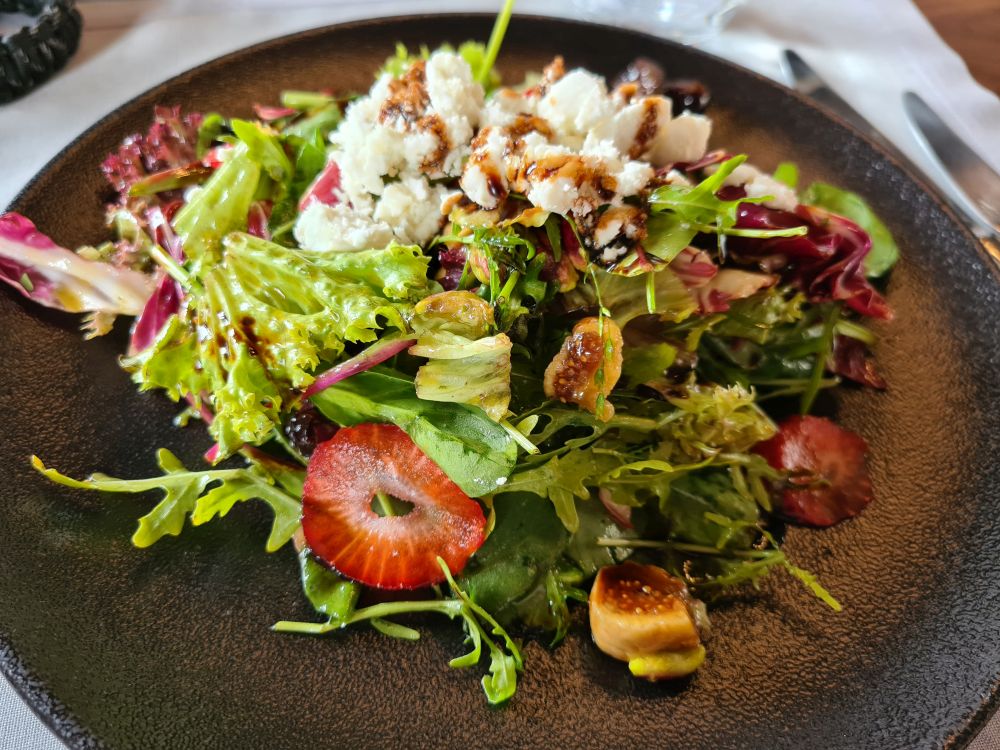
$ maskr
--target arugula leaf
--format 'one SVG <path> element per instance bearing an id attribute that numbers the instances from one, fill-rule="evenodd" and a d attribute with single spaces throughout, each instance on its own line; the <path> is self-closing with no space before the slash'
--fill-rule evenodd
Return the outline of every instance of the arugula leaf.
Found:
<path id="1" fill-rule="evenodd" d="M 493 492 L 505 482 L 514 466 L 517 453 L 516 443 L 505 429 L 493 421 L 479 408 L 463 404 L 426 401 L 417 397 L 413 381 L 385 368 L 375 368 L 342 381 L 313 396 L 312 401 L 326 417 L 341 425 L 349 426 L 366 422 L 391 422 L 403 429 L 426 454 L 465 492 L 473 497 Z"/>
<path id="2" fill-rule="evenodd" d="M 727 548 L 748 549 L 754 540 L 753 525 L 759 521 L 759 507 L 752 497 L 737 491 L 727 473 L 722 470 L 706 470 L 679 478 L 672 485 L 666 515 L 669 522 L 670 536 L 674 539 L 721 549 Z M 712 514 L 736 521 L 747 522 L 746 526 L 722 525 L 712 519 Z"/>
<path id="3" fill-rule="evenodd" d="M 721 319 L 711 329 L 712 335 L 743 338 L 762 345 L 769 343 L 775 336 L 778 328 L 786 324 L 793 324 L 803 317 L 802 307 L 805 302 L 805 295 L 791 288 L 777 288 L 773 287 L 746 298 L 730 302 L 728 311 L 721 315 Z"/>
<path id="4" fill-rule="evenodd" d="M 274 519 L 266 547 L 269 553 L 283 546 L 298 528 L 301 509 L 300 501 L 275 485 L 267 472 L 256 466 L 238 469 L 190 471 L 168 450 L 160 449 L 156 458 L 165 475 L 147 479 L 123 480 L 96 473 L 84 480 L 75 480 L 45 466 L 36 456 L 31 457 L 33 467 L 54 482 L 73 488 L 134 494 L 156 489 L 162 490 L 165 496 L 148 514 L 142 517 L 132 540 L 136 547 L 148 547 L 166 535 L 178 536 L 182 530 L 185 519 L 190 516 L 192 525 L 200 525 L 217 516 L 222 517 L 238 502 L 259 498 L 269 505 L 274 513 Z"/>
<path id="5" fill-rule="evenodd" d="M 647 222 L 647 236 L 642 244 L 644 251 L 668 264 L 675 258 L 690 244 L 699 232 L 698 228 L 690 224 L 680 213 L 668 212 L 653 213 L 649 215 Z"/>
<path id="6" fill-rule="evenodd" d="M 528 492 L 550 500 L 559 519 L 568 531 L 574 532 L 580 527 L 576 499 L 587 500 L 590 496 L 590 486 L 596 486 L 598 478 L 621 464 L 621 460 L 606 454 L 597 454 L 591 451 L 578 449 L 552 458 L 542 465 L 513 474 L 508 482 L 497 492 Z"/>
<path id="7" fill-rule="evenodd" d="M 588 599 L 588 593 L 574 584 L 582 583 L 583 575 L 575 569 L 564 569 L 560 566 L 546 572 L 529 592 L 513 604 L 511 609 L 512 617 L 528 627 L 552 632 L 553 636 L 548 646 L 554 647 L 565 638 L 571 623 L 571 615 L 568 604 L 570 600 L 586 603 Z"/>
<path id="8" fill-rule="evenodd" d="M 716 194 L 733 171 L 747 160 L 747 155 L 741 154 L 719 164 L 715 172 L 693 187 L 682 185 L 666 185 L 656 189 L 648 198 L 652 210 L 650 235 L 645 244 L 647 252 L 669 262 L 700 233 L 715 233 L 721 239 L 723 235 L 751 237 L 788 237 L 805 235 L 808 231 L 806 226 L 772 230 L 736 229 L 738 207 L 742 203 L 760 203 L 768 196 L 752 198 L 746 196 L 731 200 L 720 199 Z M 664 216 L 654 220 L 657 214 Z"/>
<path id="9" fill-rule="evenodd" d="M 490 655 L 489 674 L 483 677 L 482 685 L 488 701 L 494 705 L 503 703 L 515 694 L 517 682 L 517 673 L 523 669 L 523 659 L 517 646 L 498 622 L 480 606 L 473 601 L 455 581 L 444 561 L 438 558 L 454 598 L 431 600 L 386 602 L 354 610 L 346 620 L 330 620 L 324 623 L 280 621 L 271 628 L 278 632 L 320 635 L 360 622 L 369 622 L 379 631 L 391 636 L 414 640 L 419 639 L 419 632 L 410 628 L 386 621 L 386 617 L 414 613 L 434 612 L 452 618 L 460 616 L 472 648 L 470 652 L 449 662 L 452 668 L 466 668 L 478 664 L 481 658 L 483 642 L 487 645 Z M 498 636 L 497 642 L 491 636 Z"/>
<path id="10" fill-rule="evenodd" d="M 786 161 L 780 163 L 776 168 L 773 174 L 774 179 L 784 184 L 793 189 L 797 187 L 799 179 L 799 171 L 797 166 L 794 162 Z"/>
<path id="11" fill-rule="evenodd" d="M 803 204 L 820 207 L 847 218 L 859 225 L 871 237 L 872 247 L 864 261 L 865 274 L 870 277 L 879 277 L 888 272 L 899 259 L 900 251 L 892 235 L 863 198 L 857 194 L 820 182 L 813 182 L 799 198 Z"/>

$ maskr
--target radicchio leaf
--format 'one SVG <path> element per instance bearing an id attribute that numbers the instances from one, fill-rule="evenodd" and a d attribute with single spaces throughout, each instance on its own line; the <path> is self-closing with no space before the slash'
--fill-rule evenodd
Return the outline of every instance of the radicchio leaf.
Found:
<path id="1" fill-rule="evenodd" d="M 784 278 L 802 288 L 813 302 L 834 300 L 841 301 L 860 314 L 888 320 L 892 318 L 892 312 L 884 298 L 870 284 L 864 274 L 863 262 L 871 247 L 871 239 L 859 226 L 850 220 L 816 207 L 800 205 L 792 212 L 767 208 L 761 205 L 744 203 L 738 209 L 737 229 L 778 229 L 804 225 L 809 228 L 806 236 L 762 238 L 730 237 L 728 247 L 735 258 L 744 262 L 754 262 L 766 271 L 779 271 Z"/>
<path id="2" fill-rule="evenodd" d="M 268 240 L 272 239 L 268 224 L 273 206 L 272 202 L 267 200 L 253 202 L 248 213 L 247 228 L 247 232 L 252 235 L 261 239 Z"/>
<path id="3" fill-rule="evenodd" d="M 24 216 L 16 213 L 0 214 L 0 278 L 26 297 L 45 306 L 70 312 L 89 312 L 111 314 L 139 315 L 153 290 L 153 278 L 141 273 L 102 262 L 87 260 L 55 243 Z"/>
<path id="4" fill-rule="evenodd" d="M 173 278 L 164 274 L 133 326 L 129 344 L 129 356 L 133 356 L 151 345 L 168 319 L 179 311 L 183 297 L 183 292 L 180 286 Z"/>
<path id="5" fill-rule="evenodd" d="M 879 389 L 886 389 L 886 382 L 878 372 L 874 361 L 864 343 L 854 338 L 838 334 L 834 339 L 832 355 L 828 363 L 828 367 L 832 372 L 843 376 L 858 383 Z"/>
<path id="6" fill-rule="evenodd" d="M 670 270 L 682 280 L 688 288 L 695 288 L 706 285 L 718 272 L 718 268 L 707 252 L 689 246 L 681 251 L 669 265 Z"/>
<path id="7" fill-rule="evenodd" d="M 299 212 L 304 211 L 313 201 L 332 206 L 340 202 L 339 194 L 340 182 L 340 170 L 338 164 L 331 159 L 309 187 L 304 192 L 299 202 Z"/>

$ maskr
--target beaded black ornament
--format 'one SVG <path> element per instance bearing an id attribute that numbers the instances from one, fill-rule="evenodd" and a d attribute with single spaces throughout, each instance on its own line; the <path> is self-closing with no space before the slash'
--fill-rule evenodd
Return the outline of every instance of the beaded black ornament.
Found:
<path id="1" fill-rule="evenodd" d="M 34 24 L 0 39 L 0 104 L 6 103 L 27 93 L 42 83 L 62 67 L 78 48 L 82 27 L 82 19 L 72 0 L 0 0 L 0 13 L 24 13 L 36 17 Z"/>

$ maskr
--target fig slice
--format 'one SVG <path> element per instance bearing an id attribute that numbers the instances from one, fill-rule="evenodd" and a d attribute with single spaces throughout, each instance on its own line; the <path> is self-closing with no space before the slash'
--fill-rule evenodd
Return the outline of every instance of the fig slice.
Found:
<path id="1" fill-rule="evenodd" d="M 696 604 L 685 583 L 657 566 L 626 562 L 619 565 L 603 567 L 598 573 L 589 597 L 591 631 L 595 644 L 604 652 L 617 659 L 628 662 L 633 675 L 651 680 L 669 679 L 685 676 L 695 671 L 704 660 L 705 651 L 692 609 Z"/>

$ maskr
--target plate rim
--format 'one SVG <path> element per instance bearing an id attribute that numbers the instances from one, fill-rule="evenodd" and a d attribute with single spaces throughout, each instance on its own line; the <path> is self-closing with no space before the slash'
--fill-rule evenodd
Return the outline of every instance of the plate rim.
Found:
<path id="1" fill-rule="evenodd" d="M 944 193 L 924 175 L 913 170 L 864 132 L 832 110 L 793 88 L 726 58 L 644 31 L 587 20 L 540 14 L 515 13 L 512 20 L 527 21 L 535 20 L 607 29 L 628 34 L 658 45 L 666 45 L 693 57 L 706 59 L 754 78 L 756 83 L 789 96 L 851 134 L 852 138 L 866 144 L 932 200 L 979 258 L 995 281 L 1000 285 L 1000 266 L 944 197 Z M 62 161 L 71 158 L 85 140 L 141 100 L 155 95 L 194 73 L 258 51 L 336 32 L 438 18 L 473 21 L 493 20 L 495 14 L 484 12 L 423 12 L 354 19 L 287 33 L 236 49 L 202 62 L 161 81 L 120 103 L 76 135 L 26 182 L 0 214 L 15 211 L 40 180 Z M 35 674 L 4 633 L 0 631 L 0 674 L 53 736 L 68 748 L 102 747 L 104 742 L 74 714 Z M 999 673 L 997 680 L 987 687 L 989 695 L 944 745 L 951 748 L 966 748 L 1000 710 L 1000 677 Z"/>

